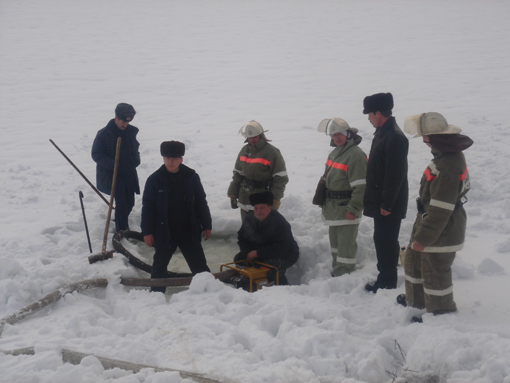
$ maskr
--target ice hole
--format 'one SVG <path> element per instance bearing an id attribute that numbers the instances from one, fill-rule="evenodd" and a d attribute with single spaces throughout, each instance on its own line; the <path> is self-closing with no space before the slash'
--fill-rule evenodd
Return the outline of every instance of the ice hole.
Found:
<path id="1" fill-rule="evenodd" d="M 208 265 L 212 273 L 219 272 L 222 264 L 232 262 L 235 255 L 239 251 L 236 237 L 222 237 L 214 236 L 206 241 L 202 240 L 202 244 Z M 122 238 L 121 243 L 125 249 L 145 263 L 152 265 L 153 261 L 154 249 L 149 247 L 143 242 L 133 239 L 128 239 Z M 180 250 L 177 249 L 169 263 L 168 270 L 173 272 L 184 273 L 189 273 L 190 270 Z"/>

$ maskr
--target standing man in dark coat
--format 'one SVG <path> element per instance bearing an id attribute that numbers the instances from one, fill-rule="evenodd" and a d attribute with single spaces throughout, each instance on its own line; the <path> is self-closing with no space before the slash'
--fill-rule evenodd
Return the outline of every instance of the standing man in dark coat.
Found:
<path id="1" fill-rule="evenodd" d="M 115 118 L 109 121 L 106 127 L 98 131 L 92 146 L 92 159 L 97 163 L 96 170 L 96 180 L 97 188 L 102 192 L 110 196 L 112 185 L 116 152 L 117 137 L 121 137 L 121 142 L 115 194 L 115 223 L 117 231 L 129 230 L 128 217 L 135 203 L 135 193 L 140 194 L 139 182 L 136 169 L 140 164 L 139 143 L 136 138 L 139 129 L 129 124 L 133 119 L 136 113 L 132 105 L 120 102 L 115 109 Z"/>
<path id="2" fill-rule="evenodd" d="M 374 233 L 373 238 L 377 256 L 377 266 L 379 273 L 376 281 L 366 284 L 365 289 L 370 292 L 376 293 L 379 288 L 390 289 L 396 288 L 397 282 L 397 268 L 399 253 L 399 245 L 398 238 L 402 219 L 406 217 L 408 198 L 407 160 L 408 150 L 408 140 L 392 116 L 393 98 L 391 93 L 380 93 L 365 97 L 363 114 L 368 114 L 368 119 L 376 129 L 370 151 L 366 177 L 366 187 L 364 197 L 364 215 L 374 218 Z"/>
<path id="3" fill-rule="evenodd" d="M 274 266 L 278 269 L 279 275 L 279 282 L 283 285 L 288 284 L 285 274 L 286 270 L 298 261 L 299 255 L 299 247 L 292 234 L 291 226 L 279 212 L 272 208 L 274 197 L 271 192 L 267 191 L 259 193 L 254 193 L 249 196 L 250 202 L 255 210 L 248 212 L 238 233 L 238 244 L 241 251 L 235 256 L 234 261 L 239 261 L 243 260 L 252 261 L 256 261 Z"/>
<path id="4" fill-rule="evenodd" d="M 202 272 L 210 272 L 201 244 L 201 235 L 206 241 L 211 237 L 212 221 L 204 190 L 198 175 L 194 170 L 182 164 L 185 151 L 185 145 L 177 141 L 167 141 L 162 143 L 160 149 L 164 164 L 147 179 L 142 200 L 142 215 L 141 228 L 145 243 L 155 249 L 151 278 L 165 278 L 167 274 L 167 267 L 175 251 L 179 247 L 193 275 Z M 166 287 L 152 287 L 150 291 L 166 292 Z"/>

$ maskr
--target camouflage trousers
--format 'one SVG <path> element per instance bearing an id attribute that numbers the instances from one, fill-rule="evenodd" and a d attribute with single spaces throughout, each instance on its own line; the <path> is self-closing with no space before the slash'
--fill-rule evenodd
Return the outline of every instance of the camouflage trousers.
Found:
<path id="1" fill-rule="evenodd" d="M 436 314 L 452 312 L 457 310 L 453 297 L 452 271 L 451 269 L 456 253 L 434 253 L 420 252 L 413 250 L 409 246 L 406 251 L 404 261 L 405 277 L 406 299 L 408 306 L 419 308 L 424 308 L 429 312 Z"/>

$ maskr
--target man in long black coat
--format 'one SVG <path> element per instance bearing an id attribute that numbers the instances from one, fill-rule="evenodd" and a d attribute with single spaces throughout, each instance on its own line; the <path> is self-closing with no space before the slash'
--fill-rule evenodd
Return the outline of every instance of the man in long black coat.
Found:
<path id="1" fill-rule="evenodd" d="M 193 275 L 202 272 L 210 272 L 201 243 L 201 237 L 207 240 L 211 237 L 212 222 L 205 192 L 198 175 L 194 170 L 182 164 L 185 147 L 183 143 L 176 141 L 167 141 L 162 143 L 160 149 L 165 163 L 147 179 L 142 200 L 142 215 L 141 228 L 145 243 L 156 250 L 154 256 L 151 278 L 165 278 L 167 274 L 167 267 L 175 251 L 179 247 Z M 166 287 L 152 287 L 151 291 L 166 292 Z"/>
<path id="2" fill-rule="evenodd" d="M 249 195 L 250 203 L 254 206 L 254 210 L 249 212 L 243 221 L 242 227 L 238 232 L 238 243 L 240 251 L 234 258 L 235 261 L 245 260 L 250 261 L 257 261 L 271 265 L 277 268 L 279 273 L 279 280 L 280 284 L 288 284 L 285 274 L 286 270 L 294 264 L 299 259 L 299 247 L 292 234 L 291 227 L 287 221 L 279 212 L 272 208 L 273 200 L 273 195 L 270 191 L 268 191 Z"/>
<path id="3" fill-rule="evenodd" d="M 364 289 L 375 293 L 379 288 L 392 289 L 396 288 L 397 280 L 397 268 L 399 252 L 399 245 L 398 238 L 402 219 L 406 217 L 408 198 L 407 160 L 408 150 L 408 140 L 392 116 L 393 100 L 391 93 L 377 93 L 364 99 L 364 114 L 368 114 L 368 119 L 376 129 L 370 151 L 366 177 L 366 186 L 364 198 L 364 215 L 374 219 L 374 233 L 373 237 L 377 255 L 377 266 L 379 273 L 376 281 L 366 285 Z"/>
<path id="4" fill-rule="evenodd" d="M 115 219 L 116 231 L 129 230 L 128 219 L 135 203 L 135 195 L 140 193 L 139 183 L 136 169 L 140 164 L 139 143 L 136 138 L 139 129 L 130 124 L 136 113 L 132 105 L 120 102 L 115 109 L 115 118 L 109 121 L 108 125 L 97 132 L 91 151 L 92 158 L 96 163 L 96 179 L 97 189 L 110 196 L 112 185 L 116 152 L 117 137 L 121 137 L 121 142 L 115 194 Z"/>

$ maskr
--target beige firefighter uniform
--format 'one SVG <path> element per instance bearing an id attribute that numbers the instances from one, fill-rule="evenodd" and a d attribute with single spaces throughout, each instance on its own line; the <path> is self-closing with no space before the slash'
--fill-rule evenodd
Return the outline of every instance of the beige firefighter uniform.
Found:
<path id="1" fill-rule="evenodd" d="M 261 135 L 260 140 L 254 145 L 246 144 L 239 153 L 234 167 L 232 180 L 229 186 L 227 194 L 230 196 L 236 196 L 238 200 L 238 205 L 241 209 L 242 217 L 253 208 L 249 200 L 249 196 L 254 193 L 266 191 L 272 191 L 275 200 L 279 200 L 283 198 L 286 185 L 289 180 L 284 160 L 280 151 L 268 142 L 264 135 Z"/>
<path id="2" fill-rule="evenodd" d="M 453 298 L 453 289 L 451 268 L 456 252 L 462 249 L 465 237 L 466 223 L 466 214 L 461 200 L 470 189 L 470 183 L 464 155 L 461 151 L 453 152 L 445 152 L 433 147 L 432 152 L 434 158 L 422 176 L 417 204 L 419 209 L 414 225 L 409 246 L 406 251 L 404 263 L 405 275 L 406 299 L 409 306 L 420 308 L 426 308 L 428 312 L 438 314 L 456 311 L 456 305 Z M 412 246 L 415 241 L 425 247 L 421 252 L 413 250 Z"/>
<path id="3" fill-rule="evenodd" d="M 358 146 L 362 138 L 356 135 L 354 139 L 348 139 L 344 146 L 335 148 L 329 155 L 326 164 L 326 169 L 329 169 L 326 176 L 326 201 L 322 209 L 322 213 L 325 224 L 329 227 L 329 236 L 332 256 L 333 276 L 339 276 L 354 271 L 356 267 L 356 261 L 357 245 L 356 240 L 363 209 L 363 197 L 365 190 L 366 182 L 367 156 Z M 354 221 L 346 218 L 347 211 L 355 216 Z"/>

